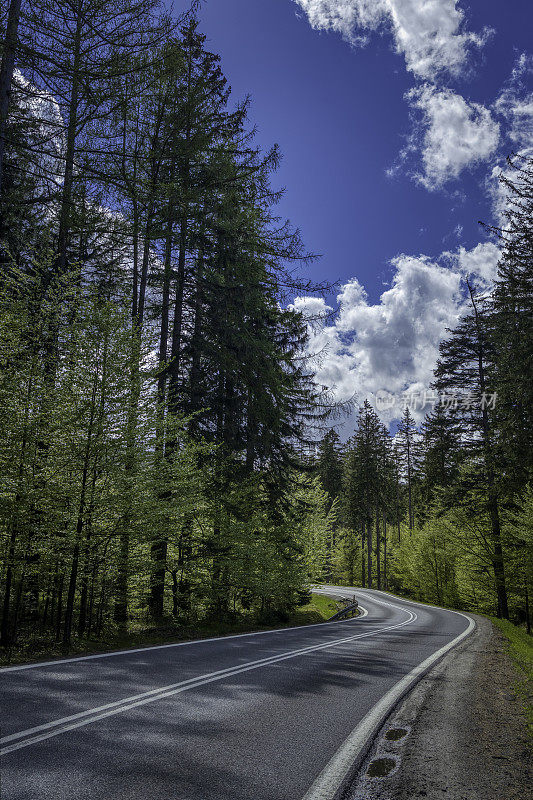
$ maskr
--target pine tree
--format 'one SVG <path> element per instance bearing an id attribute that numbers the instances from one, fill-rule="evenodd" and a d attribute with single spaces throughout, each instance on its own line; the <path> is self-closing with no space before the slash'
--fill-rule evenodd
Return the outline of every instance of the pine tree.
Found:
<path id="1" fill-rule="evenodd" d="M 469 285 L 472 310 L 471 314 L 463 318 L 448 340 L 441 344 L 440 357 L 435 373 L 435 388 L 452 399 L 450 414 L 461 426 L 462 445 L 469 457 L 471 468 L 467 473 L 467 486 L 458 484 L 456 494 L 457 499 L 473 502 L 469 484 L 481 489 L 485 497 L 485 508 L 490 520 L 492 547 L 492 565 L 495 578 L 499 615 L 508 618 L 508 606 L 500 520 L 501 512 L 500 491 L 497 480 L 496 442 L 492 417 L 489 409 L 491 389 L 489 382 L 489 366 L 492 357 L 485 310 Z"/>
<path id="2" fill-rule="evenodd" d="M 398 438 L 403 467 L 407 484 L 408 510 L 408 523 L 410 532 L 412 532 L 414 525 L 413 486 L 415 446 L 416 425 L 407 405 L 398 427 Z"/>
<path id="3" fill-rule="evenodd" d="M 429 508 L 437 490 L 449 487 L 456 481 L 461 458 L 460 443 L 460 431 L 458 423 L 446 412 L 443 401 L 439 399 L 431 413 L 427 414 L 421 427 L 421 438 L 419 444 L 420 455 L 419 459 L 425 506 L 425 516 L 429 512 Z"/>
<path id="4" fill-rule="evenodd" d="M 363 546 L 366 542 L 366 572 L 364 565 L 364 554 L 362 562 L 362 583 L 372 587 L 373 577 L 373 568 L 372 555 L 374 550 L 372 540 L 372 526 L 376 521 L 376 545 L 379 547 L 380 513 L 375 510 L 380 508 L 380 498 L 381 478 L 380 471 L 383 442 L 381 423 L 369 402 L 365 401 L 358 413 L 357 428 L 346 455 L 343 492 L 347 518 L 353 527 L 354 532 L 360 528 Z"/>
<path id="5" fill-rule="evenodd" d="M 330 429 L 319 443 L 317 461 L 317 471 L 323 487 L 328 494 L 330 507 L 339 495 L 342 485 L 342 462 L 340 450 L 340 440 L 338 435 L 334 429 Z"/>
<path id="6" fill-rule="evenodd" d="M 505 453 L 507 482 L 510 492 L 523 489 L 531 479 L 533 472 L 533 392 L 530 374 L 533 350 L 533 158 L 518 157 L 509 160 L 509 174 L 501 177 L 507 195 L 504 227 L 490 229 L 500 238 L 502 253 L 490 309 L 490 324 L 494 353 L 490 369 L 492 386 L 498 397 L 494 418 L 498 433 L 499 445 Z"/>
<path id="7" fill-rule="evenodd" d="M 11 98 L 3 188 L 3 267 L 0 291 L 0 396 L 5 413 L 5 435 L 0 443 L 0 535 L 6 558 L 2 576 L 2 643 L 10 647 L 34 640 L 71 642 L 105 635 L 151 616 L 181 623 L 213 616 L 218 621 L 248 614 L 263 619 L 285 619 L 306 593 L 305 581 L 322 573 L 322 553 L 333 553 L 336 506 L 309 475 L 313 468 L 305 454 L 330 412 L 329 399 L 318 390 L 304 353 L 308 336 L 306 319 L 287 304 L 289 293 L 312 288 L 294 277 L 293 266 L 309 262 L 297 230 L 277 219 L 275 206 L 281 195 L 270 183 L 280 158 L 277 148 L 261 153 L 246 122 L 247 103 L 230 110 L 229 92 L 216 55 L 210 54 L 194 20 L 178 31 L 157 19 L 156 6 L 148 1 L 110 6 L 108 0 L 84 0 L 76 5 L 58 4 L 69 25 L 60 31 L 53 54 L 53 10 L 47 4 L 24 6 L 20 24 L 34 27 L 33 62 Z M 49 148 L 65 133 L 65 148 L 54 154 Z"/>

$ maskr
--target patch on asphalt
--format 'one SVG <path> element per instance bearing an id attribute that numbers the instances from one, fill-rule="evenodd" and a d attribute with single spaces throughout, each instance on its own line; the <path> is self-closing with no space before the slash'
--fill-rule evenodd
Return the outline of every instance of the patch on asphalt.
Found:
<path id="1" fill-rule="evenodd" d="M 392 728 L 387 731 L 385 735 L 385 739 L 392 741 L 397 741 L 401 739 L 407 735 L 408 731 L 406 728 Z"/>
<path id="2" fill-rule="evenodd" d="M 390 758 L 377 758 L 370 762 L 366 773 L 368 777 L 376 778 L 377 777 L 386 777 L 394 770 L 397 764 L 397 760 Z"/>

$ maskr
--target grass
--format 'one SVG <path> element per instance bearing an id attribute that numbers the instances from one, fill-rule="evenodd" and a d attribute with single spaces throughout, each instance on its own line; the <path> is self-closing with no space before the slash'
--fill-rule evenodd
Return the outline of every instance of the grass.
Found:
<path id="1" fill-rule="evenodd" d="M 307 605 L 298 610 L 295 614 L 298 615 L 304 613 L 311 621 L 311 616 L 313 622 L 323 622 L 335 614 L 338 610 L 336 602 L 324 595 L 312 593 L 311 602 Z"/>
<path id="2" fill-rule="evenodd" d="M 195 625 L 178 626 L 171 621 L 168 626 L 148 629 L 142 627 L 134 628 L 125 633 L 113 633 L 101 639 L 74 639 L 70 648 L 64 648 L 60 643 L 54 644 L 48 639 L 39 640 L 34 638 L 25 642 L 23 636 L 21 644 L 8 653 L 0 651 L 0 666 L 34 662 L 120 650 L 139 647 L 145 647 L 249 632 L 320 623 L 324 622 L 338 610 L 335 602 L 323 595 L 312 594 L 310 602 L 294 611 L 285 622 L 271 625 L 260 625 L 251 614 L 235 622 L 215 623 L 199 623 Z"/>
<path id="3" fill-rule="evenodd" d="M 494 617 L 490 617 L 491 621 L 503 634 L 507 641 L 507 647 L 509 654 L 516 666 L 519 677 L 515 687 L 522 706 L 526 715 L 529 734 L 533 739 L 533 705 L 532 701 L 533 693 L 533 637 L 522 628 L 516 626 L 508 621 Z"/>

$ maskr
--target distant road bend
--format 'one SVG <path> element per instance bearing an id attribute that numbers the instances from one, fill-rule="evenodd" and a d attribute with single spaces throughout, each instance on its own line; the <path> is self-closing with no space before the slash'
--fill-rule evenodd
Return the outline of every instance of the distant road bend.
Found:
<path id="1" fill-rule="evenodd" d="M 365 746 L 389 709 L 431 663 L 469 633 L 474 624 L 466 615 L 405 601 L 379 591 L 327 585 L 318 591 L 333 596 L 356 596 L 366 614 L 345 621 L 90 656 L 0 669 L 3 693 L 1 753 L 2 757 L 1 800 L 303 800 L 332 800 L 351 766 L 363 754 Z"/>

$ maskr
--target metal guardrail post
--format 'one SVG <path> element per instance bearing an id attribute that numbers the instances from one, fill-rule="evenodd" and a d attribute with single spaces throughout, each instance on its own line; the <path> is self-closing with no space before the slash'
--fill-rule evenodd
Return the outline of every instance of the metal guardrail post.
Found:
<path id="1" fill-rule="evenodd" d="M 353 602 L 351 602 L 343 609 L 339 611 L 326 621 L 334 621 L 339 620 L 348 615 L 348 614 L 353 615 L 358 609 L 358 603 L 354 596 Z"/>

